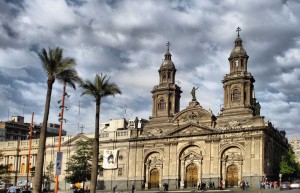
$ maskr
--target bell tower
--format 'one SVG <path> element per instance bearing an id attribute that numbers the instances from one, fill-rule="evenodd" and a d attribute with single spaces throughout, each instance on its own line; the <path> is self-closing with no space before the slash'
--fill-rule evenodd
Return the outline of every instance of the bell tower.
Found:
<path id="1" fill-rule="evenodd" d="M 256 114 L 255 108 L 256 102 L 254 90 L 254 84 L 255 80 L 251 74 L 251 73 L 247 71 L 248 59 L 249 57 L 243 47 L 242 43 L 242 39 L 240 37 L 240 33 L 241 29 L 239 26 L 236 31 L 237 31 L 237 36 L 234 47 L 228 59 L 229 63 L 230 71 L 228 75 L 227 73 L 222 81 L 224 90 L 224 102 L 223 107 L 221 110 L 221 116 L 236 116 L 236 115 L 245 117 L 252 116 Z"/>
<path id="2" fill-rule="evenodd" d="M 170 44 L 168 41 L 167 46 L 167 51 L 164 56 L 164 59 L 158 71 L 159 73 L 159 84 L 154 86 L 152 93 L 153 102 L 152 113 L 152 117 L 150 117 L 150 121 L 167 121 L 171 119 L 175 114 L 179 112 L 180 108 L 180 96 L 182 92 L 180 87 L 175 84 L 175 79 L 176 69 L 174 63 L 172 62 L 171 55 L 169 51 Z"/>

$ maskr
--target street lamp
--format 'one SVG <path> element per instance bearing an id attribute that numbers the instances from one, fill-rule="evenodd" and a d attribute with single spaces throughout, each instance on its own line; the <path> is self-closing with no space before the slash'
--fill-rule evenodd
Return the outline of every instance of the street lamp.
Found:
<path id="1" fill-rule="evenodd" d="M 32 138 L 33 126 L 34 112 L 32 112 L 32 118 L 30 126 L 29 137 L 29 143 L 28 152 L 27 165 L 27 169 L 26 184 L 26 190 L 28 190 L 29 173 L 30 167 L 29 168 L 30 161 L 31 152 Z"/>
<path id="2" fill-rule="evenodd" d="M 66 95 L 68 98 L 71 96 L 66 93 L 66 82 L 64 82 L 62 98 L 63 99 L 57 102 L 59 103 L 61 102 L 59 117 L 59 119 L 58 119 L 60 123 L 59 131 L 58 144 L 58 148 L 56 156 L 56 170 L 55 175 L 56 173 L 55 184 L 55 193 L 58 193 L 59 182 L 58 180 L 59 176 L 61 173 L 61 165 L 62 159 L 61 144 L 61 140 L 62 132 L 63 122 L 65 122 L 66 124 L 67 120 L 65 119 L 64 118 L 64 112 L 65 108 L 67 111 L 68 109 L 69 108 L 65 107 L 65 99 Z"/>

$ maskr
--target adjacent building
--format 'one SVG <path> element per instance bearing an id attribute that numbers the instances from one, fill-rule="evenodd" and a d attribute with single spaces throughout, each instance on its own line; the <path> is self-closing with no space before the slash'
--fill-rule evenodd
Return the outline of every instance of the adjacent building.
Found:
<path id="1" fill-rule="evenodd" d="M 20 140 L 24 140 L 28 139 L 30 128 L 30 123 L 25 123 L 24 121 L 24 117 L 22 116 L 12 116 L 11 120 L 7 121 L 0 121 L 0 141 Z M 48 137 L 53 136 L 58 136 L 59 134 L 59 129 L 60 125 L 58 124 L 48 123 L 47 130 L 47 135 Z M 34 124 L 33 133 L 32 138 L 39 138 L 40 131 L 42 126 L 41 124 Z M 62 135 L 66 135 L 66 131 L 64 130 L 63 129 L 62 134 Z"/>
<path id="2" fill-rule="evenodd" d="M 291 146 L 294 152 L 296 157 L 296 160 L 299 164 L 300 162 L 300 139 L 293 139 L 289 141 L 289 143 Z"/>

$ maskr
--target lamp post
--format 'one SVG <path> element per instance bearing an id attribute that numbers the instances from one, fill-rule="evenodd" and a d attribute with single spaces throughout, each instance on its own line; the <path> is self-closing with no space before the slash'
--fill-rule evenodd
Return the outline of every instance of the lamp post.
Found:
<path id="1" fill-rule="evenodd" d="M 279 186 L 281 186 L 281 184 L 282 174 L 279 174 Z"/>
<path id="2" fill-rule="evenodd" d="M 59 117 L 60 126 L 59 129 L 58 146 L 58 148 L 56 156 L 56 170 L 55 175 L 56 173 L 55 184 L 55 193 L 58 193 L 59 182 L 58 179 L 61 172 L 61 164 L 62 160 L 61 145 L 61 139 L 62 133 L 63 121 L 67 122 L 66 121 L 64 118 L 64 109 L 66 108 L 67 111 L 67 108 L 63 105 L 65 105 L 65 96 L 69 96 L 66 92 L 66 82 L 64 82 L 62 98 L 62 100 L 57 102 L 59 103 L 61 102 Z"/>
<path id="3" fill-rule="evenodd" d="M 27 169 L 26 184 L 26 190 L 28 190 L 29 173 L 30 167 L 29 168 L 30 161 L 31 152 L 32 138 L 33 126 L 34 112 L 32 112 L 32 118 L 30 126 L 29 137 L 29 143 L 28 152 L 27 165 Z"/>

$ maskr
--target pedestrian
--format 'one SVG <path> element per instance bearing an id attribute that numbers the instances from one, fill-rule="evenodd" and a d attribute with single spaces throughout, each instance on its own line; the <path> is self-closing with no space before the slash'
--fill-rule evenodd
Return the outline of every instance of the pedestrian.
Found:
<path id="1" fill-rule="evenodd" d="M 135 185 L 132 185 L 132 193 L 134 193 L 135 189 Z"/>
<path id="2" fill-rule="evenodd" d="M 117 189 L 117 185 L 113 187 L 113 193 L 115 193 L 116 189 Z"/>
<path id="3" fill-rule="evenodd" d="M 223 187 L 223 182 L 221 181 L 220 180 L 220 184 L 219 187 L 221 191 Z"/>
<path id="4" fill-rule="evenodd" d="M 260 181 L 259 184 L 259 188 L 262 189 L 262 181 Z"/>
<path id="5" fill-rule="evenodd" d="M 245 181 L 245 189 L 248 190 L 249 186 L 249 185 L 248 181 Z"/>

